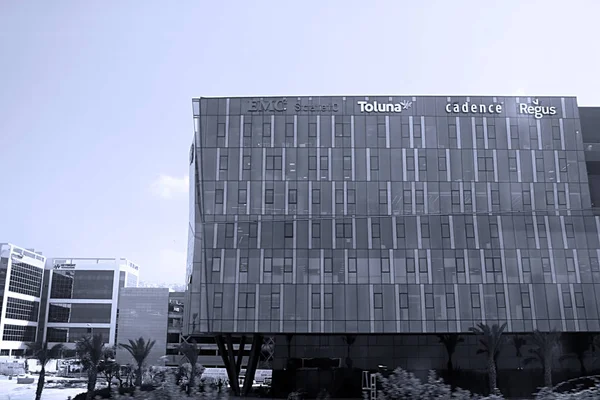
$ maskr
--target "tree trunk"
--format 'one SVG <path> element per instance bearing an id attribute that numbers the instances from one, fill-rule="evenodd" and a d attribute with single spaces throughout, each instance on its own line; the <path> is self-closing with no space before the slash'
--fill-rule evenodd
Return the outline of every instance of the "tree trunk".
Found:
<path id="1" fill-rule="evenodd" d="M 194 389 L 195 384 L 196 366 L 191 364 L 190 377 L 188 381 L 188 395 L 191 394 Z"/>
<path id="2" fill-rule="evenodd" d="M 587 376 L 587 373 L 583 356 L 579 357 L 578 357 L 580 365 L 580 372 L 581 376 Z"/>
<path id="3" fill-rule="evenodd" d="M 88 371 L 88 383 L 87 387 L 86 400 L 90 400 L 94 399 L 94 395 L 97 378 L 97 374 L 96 367 L 91 367 Z"/>
<path id="4" fill-rule="evenodd" d="M 552 386 L 552 360 L 550 355 L 545 356 L 544 365 L 544 382 L 545 386 L 551 388 Z"/>
<path id="5" fill-rule="evenodd" d="M 447 365 L 447 369 L 449 373 L 453 372 L 453 368 L 452 357 L 453 356 L 449 355 Z"/>
<path id="6" fill-rule="evenodd" d="M 497 373 L 496 368 L 495 361 L 493 356 L 489 356 L 491 357 L 488 357 L 488 368 L 489 382 L 489 386 L 490 394 L 494 393 L 495 390 L 497 385 Z"/>
<path id="7" fill-rule="evenodd" d="M 41 370 L 39 374 L 36 392 L 36 395 L 35 400 L 40 400 L 41 398 L 42 393 L 44 385 L 45 377 L 45 365 L 43 364 L 41 368 Z"/>
<path id="8" fill-rule="evenodd" d="M 136 374 L 136 386 L 141 387 L 142 383 L 142 369 L 141 365 L 139 365 Z"/>

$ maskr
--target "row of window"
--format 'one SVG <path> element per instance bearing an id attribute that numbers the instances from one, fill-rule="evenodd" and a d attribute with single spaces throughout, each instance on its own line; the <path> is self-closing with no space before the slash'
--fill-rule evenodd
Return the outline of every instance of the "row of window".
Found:
<path id="1" fill-rule="evenodd" d="M 338 205 L 349 204 L 356 204 L 356 189 L 335 189 L 335 202 Z M 567 196 L 565 190 L 557 190 L 556 196 L 554 190 L 546 190 L 545 193 L 546 206 L 567 205 Z M 294 205 L 298 204 L 298 189 L 288 189 L 287 196 L 287 201 L 289 205 Z M 238 196 L 237 200 L 239 205 L 246 205 L 249 197 L 248 189 L 238 189 Z M 378 189 L 378 200 L 380 205 L 388 205 L 388 191 L 386 188 Z M 311 195 L 311 203 L 314 205 L 321 205 L 321 189 L 312 189 L 310 193 Z M 415 205 L 424 205 L 426 195 L 424 190 L 415 189 Z M 472 205 L 472 192 L 469 188 L 462 191 L 462 205 Z M 450 195 L 452 205 L 461 205 L 461 190 L 451 190 Z M 223 205 L 225 201 L 224 189 L 215 189 L 215 205 Z M 275 189 L 265 189 L 265 204 L 274 204 L 275 200 Z M 402 192 L 403 205 L 412 205 L 412 190 L 404 189 Z M 522 190 L 522 200 L 524 206 L 532 206 L 531 190 Z M 500 191 L 493 188 L 490 192 L 492 205 L 501 205 L 500 198 Z"/>
<path id="2" fill-rule="evenodd" d="M 20 262 L 15 262 L 13 261 L 11 269 L 10 277 L 9 290 L 13 292 L 36 297 L 40 297 L 42 284 L 43 272 L 43 268 L 36 267 Z"/>
<path id="3" fill-rule="evenodd" d="M 321 298 L 323 298 L 323 308 L 328 309 L 333 309 L 333 292 L 320 293 L 314 291 L 311 295 L 311 309 L 321 309 Z M 238 295 L 238 308 L 256 308 L 256 292 L 240 292 Z M 424 295 L 424 304 L 426 309 L 434 309 L 434 294 L 431 287 L 426 287 Z M 495 294 L 496 304 L 498 308 L 506 308 L 506 294 L 503 289 L 497 288 Z M 471 306 L 477 309 L 481 308 L 481 299 L 479 291 L 476 287 L 471 287 Z M 454 291 L 446 291 L 445 296 L 445 308 L 450 309 L 456 309 L 456 300 Z M 399 306 L 400 309 L 409 309 L 409 292 L 398 292 Z M 521 306 L 525 309 L 531 308 L 531 302 L 529 290 L 521 290 Z M 271 308 L 276 309 L 280 309 L 282 297 L 278 291 L 271 293 Z M 565 308 L 573 309 L 573 300 L 569 291 L 563 291 L 561 297 Z M 375 309 L 383 309 L 384 300 L 382 292 L 373 294 L 373 305 Z M 579 291 L 574 291 L 575 307 L 579 309 L 585 308 L 583 292 Z M 213 298 L 213 308 L 223 308 L 223 292 L 215 292 Z"/>
<path id="4" fill-rule="evenodd" d="M 5 314 L 7 318 L 34 322 L 38 322 L 39 304 L 41 304 L 37 301 L 31 301 L 10 297 L 8 297 L 7 305 Z"/>
<path id="5" fill-rule="evenodd" d="M 35 342 L 36 340 L 37 327 L 33 326 L 21 326 L 19 325 L 5 324 L 2 339 L 5 341 L 30 342 Z"/>

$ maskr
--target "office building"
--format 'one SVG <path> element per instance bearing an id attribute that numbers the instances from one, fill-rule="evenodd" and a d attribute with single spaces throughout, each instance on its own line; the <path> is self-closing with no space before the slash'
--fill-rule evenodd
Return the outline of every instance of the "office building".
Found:
<path id="1" fill-rule="evenodd" d="M 42 284 L 46 257 L 32 250 L 25 249 L 8 243 L 0 244 L 0 333 L 0 356 L 22 356 L 27 348 L 26 343 L 35 341 L 38 333 L 39 312 L 42 294 Z"/>
<path id="2" fill-rule="evenodd" d="M 117 307 L 120 289 L 130 287 L 138 287 L 139 266 L 124 258 L 55 258 L 47 260 L 47 270 L 49 275 L 48 294 L 45 304 L 46 325 L 44 339 L 51 344 L 62 343 L 68 348 L 74 348 L 77 340 L 88 335 L 102 334 L 109 347 L 115 344 L 117 323 Z"/>
<path id="3" fill-rule="evenodd" d="M 190 154 L 190 218 L 187 303 L 183 335 L 213 335 L 220 341 L 224 359 L 230 350 L 225 346 L 230 333 L 276 338 L 275 368 L 284 367 L 286 358 L 347 357 L 342 335 L 357 335 L 354 365 L 367 370 L 382 364 L 420 369 L 436 368 L 443 355 L 434 333 L 465 333 L 477 323 L 507 323 L 507 332 L 559 329 L 566 332 L 599 331 L 600 256 L 599 221 L 592 208 L 582 129 L 575 97 L 495 97 L 389 96 L 377 97 L 198 98 L 193 100 L 195 134 Z M 467 355 L 465 369 L 483 360 L 470 361 Z M 285 335 L 295 335 L 287 350 Z M 389 351 L 393 347 L 408 351 Z"/>

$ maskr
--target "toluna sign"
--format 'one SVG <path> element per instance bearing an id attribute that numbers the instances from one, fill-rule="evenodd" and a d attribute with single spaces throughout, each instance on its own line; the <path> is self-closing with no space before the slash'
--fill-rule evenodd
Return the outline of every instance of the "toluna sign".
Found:
<path id="1" fill-rule="evenodd" d="M 502 104 L 496 103 L 487 105 L 483 104 L 474 104 L 469 102 L 465 102 L 461 104 L 456 102 L 454 103 L 448 103 L 445 108 L 447 113 L 461 113 L 466 114 L 470 113 L 493 114 L 500 114 L 503 109 Z"/>
<path id="2" fill-rule="evenodd" d="M 399 103 L 378 103 L 377 101 L 373 101 L 373 104 L 366 101 L 358 101 L 357 103 L 360 107 L 360 111 L 369 113 L 374 112 L 388 112 L 399 113 L 412 107 L 412 101 L 403 101 Z"/>

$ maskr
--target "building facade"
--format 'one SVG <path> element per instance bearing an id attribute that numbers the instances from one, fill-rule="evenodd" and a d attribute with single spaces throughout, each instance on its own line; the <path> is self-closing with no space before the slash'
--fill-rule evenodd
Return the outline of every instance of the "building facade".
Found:
<path id="1" fill-rule="evenodd" d="M 21 248 L 11 244 L 0 244 L 0 356 L 22 356 L 27 348 L 26 343 L 35 341 L 38 334 L 38 328 L 41 304 L 44 267 L 47 258 L 34 251 Z"/>
<path id="2" fill-rule="evenodd" d="M 274 358 L 310 357 L 335 351 L 334 338 L 322 335 L 359 334 L 361 368 L 376 368 L 381 359 L 393 366 L 406 364 L 389 350 L 399 340 L 414 351 L 412 364 L 424 369 L 434 367 L 422 355 L 443 352 L 432 334 L 465 333 L 477 323 L 507 323 L 507 332 L 518 333 L 555 329 L 566 332 L 599 331 L 600 258 L 599 217 L 595 215 L 591 201 L 582 129 L 575 97 L 386 97 L 194 98 L 195 137 L 190 153 L 190 219 L 187 298 L 184 335 L 280 334 L 274 342 L 284 347 Z M 339 352 L 326 357 L 345 359 L 345 344 L 338 340 Z M 285 335 L 296 335 L 286 351 Z"/>
<path id="3" fill-rule="evenodd" d="M 88 335 L 102 334 L 107 344 L 111 346 L 115 344 L 117 332 L 117 317 L 119 293 L 122 288 L 138 286 L 139 266 L 124 258 L 54 258 L 47 261 L 47 271 L 49 275 L 48 294 L 45 304 L 46 325 L 44 339 L 51 343 L 63 343 L 68 348 L 74 348 L 77 340 Z"/>

